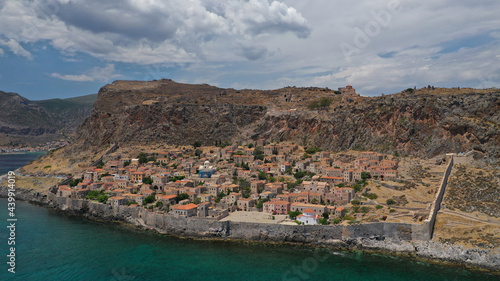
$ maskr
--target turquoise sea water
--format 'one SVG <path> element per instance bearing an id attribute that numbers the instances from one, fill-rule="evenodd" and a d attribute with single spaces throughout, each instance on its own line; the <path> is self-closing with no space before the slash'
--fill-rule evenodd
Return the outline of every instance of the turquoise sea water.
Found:
<path id="1" fill-rule="evenodd" d="M 0 154 L 0 175 L 4 175 L 5 174 L 9 171 L 11 171 L 23 166 L 29 162 L 30 161 L 38 158 L 39 156 L 44 154 L 44 152 L 40 152 L 42 153 L 37 153 L 15 154 Z"/>
<path id="2" fill-rule="evenodd" d="M 129 228 L 118 224 L 95 222 L 83 218 L 65 216 L 50 210 L 23 202 L 17 202 L 16 215 L 18 219 L 16 227 L 16 274 L 7 273 L 7 203 L 6 199 L 0 199 L 0 216 L 1 224 L 0 243 L 1 247 L 0 280 L 113 280 L 117 281 L 134 280 L 287 280 L 464 280 L 499 280 L 494 276 L 482 273 L 475 273 L 460 268 L 432 265 L 407 259 L 353 252 L 318 251 L 307 247 L 266 245 L 216 241 L 201 241 L 174 238 Z"/>

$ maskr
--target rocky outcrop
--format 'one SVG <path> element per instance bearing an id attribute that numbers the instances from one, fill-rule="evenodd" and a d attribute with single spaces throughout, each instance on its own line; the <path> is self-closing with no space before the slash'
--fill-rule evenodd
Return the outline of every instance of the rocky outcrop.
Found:
<path id="1" fill-rule="evenodd" d="M 206 145 L 213 145 L 228 141 L 244 141 L 249 138 L 265 138 L 271 141 L 288 141 L 335 151 L 346 149 L 367 149 L 385 152 L 397 152 L 423 156 L 433 156 L 444 152 L 456 152 L 467 151 L 474 148 L 486 152 L 492 157 L 500 156 L 500 91 L 465 91 L 454 92 L 448 89 L 422 90 L 377 97 L 344 97 L 328 89 L 291 87 L 269 91 L 223 89 L 205 85 L 181 84 L 168 80 L 146 82 L 130 81 L 117 81 L 101 88 L 91 116 L 78 130 L 79 137 L 74 148 L 84 150 L 116 143 L 123 147 L 128 145 L 165 143 L 177 145 L 191 144 L 196 141 Z M 329 98 L 332 102 L 330 106 L 312 110 L 307 106 L 319 98 Z"/>

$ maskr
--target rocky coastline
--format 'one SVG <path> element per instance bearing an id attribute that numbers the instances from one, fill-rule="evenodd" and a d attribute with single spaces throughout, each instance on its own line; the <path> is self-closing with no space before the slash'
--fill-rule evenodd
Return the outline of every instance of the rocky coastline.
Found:
<path id="1" fill-rule="evenodd" d="M 57 197 L 50 193 L 46 194 L 16 188 L 16 200 L 20 200 L 55 210 L 66 215 L 82 216 L 93 220 L 122 223 L 126 225 L 171 236 L 186 238 L 262 243 L 308 245 L 316 247 L 325 247 L 337 250 L 360 250 L 366 252 L 400 256 L 425 261 L 431 263 L 465 267 L 475 270 L 487 271 L 493 274 L 500 274 L 500 255 L 495 250 L 479 249 L 467 249 L 459 245 L 445 244 L 434 241 L 427 241 L 415 238 L 415 234 L 422 230 L 408 228 L 408 225 L 383 223 L 352 226 L 290 226 L 250 223 L 232 222 L 228 221 L 222 222 L 211 219 L 193 218 L 176 218 L 172 216 L 153 213 L 139 207 L 127 207 L 121 206 L 115 209 L 108 205 L 86 200 L 75 200 L 67 198 Z M 0 190 L 0 198 L 7 198 L 7 188 L 2 186 Z"/>

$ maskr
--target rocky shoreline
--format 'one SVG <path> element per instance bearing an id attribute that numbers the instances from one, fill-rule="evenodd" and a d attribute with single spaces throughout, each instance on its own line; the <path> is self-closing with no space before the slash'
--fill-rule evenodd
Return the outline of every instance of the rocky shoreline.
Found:
<path id="1" fill-rule="evenodd" d="M 400 237 L 386 230 L 386 235 L 371 234 L 367 235 L 357 232 L 351 237 L 345 234 L 345 228 L 340 239 L 336 239 L 335 228 L 329 228 L 322 226 L 318 228 L 301 226 L 286 228 L 274 225 L 220 222 L 209 219 L 174 218 L 169 216 L 164 216 L 163 222 L 159 222 L 157 214 L 151 218 L 150 212 L 141 208 L 133 208 L 137 211 L 114 210 L 110 214 L 108 205 L 82 200 L 76 200 L 64 201 L 80 207 L 61 205 L 61 200 L 51 194 L 44 194 L 22 189 L 16 189 L 16 199 L 26 201 L 33 204 L 52 209 L 67 215 L 83 216 L 92 220 L 122 223 L 126 225 L 175 237 L 208 240 L 215 240 L 279 244 L 310 245 L 316 247 L 326 247 L 335 250 L 358 250 L 370 253 L 379 253 L 389 255 L 400 256 L 424 261 L 430 263 L 464 267 L 500 275 L 500 255 L 491 250 L 481 249 L 467 249 L 459 245 L 445 244 L 433 241 L 418 241 L 404 237 Z M 0 187 L 0 197 L 6 197 L 6 187 Z M 259 231 L 255 232 L 256 227 Z"/>

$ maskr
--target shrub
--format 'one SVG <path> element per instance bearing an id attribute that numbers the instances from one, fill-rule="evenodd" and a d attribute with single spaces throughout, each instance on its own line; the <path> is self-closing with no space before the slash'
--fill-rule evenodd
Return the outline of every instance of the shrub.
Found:
<path id="1" fill-rule="evenodd" d="M 376 208 L 377 209 L 381 209 L 384 207 L 381 205 L 376 205 L 375 209 Z"/>
<path id="2" fill-rule="evenodd" d="M 396 201 L 393 199 L 387 199 L 386 202 L 387 205 L 391 205 L 396 204 Z"/>
<path id="3" fill-rule="evenodd" d="M 320 218 L 318 221 L 319 224 L 324 225 L 328 225 L 329 223 L 328 224 L 328 219 L 324 218 Z"/>
<path id="4" fill-rule="evenodd" d="M 353 199 L 352 201 L 351 199 L 351 204 L 354 205 L 360 205 L 360 201 L 357 199 Z"/>

